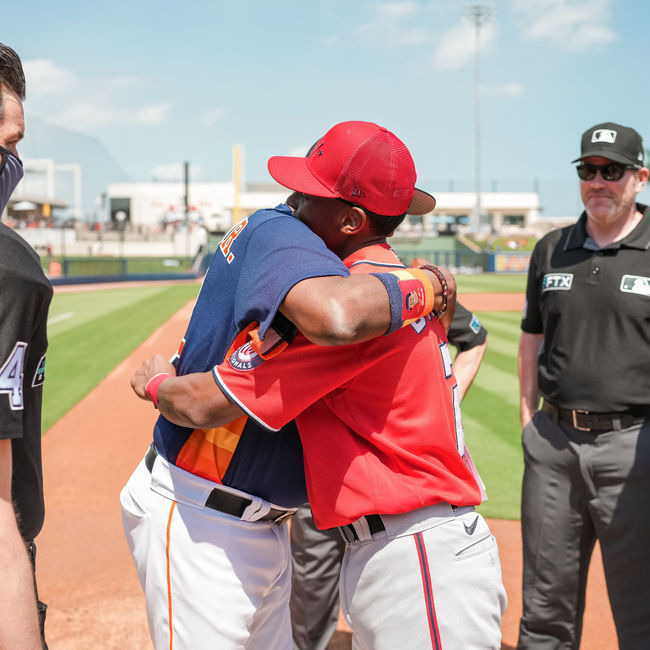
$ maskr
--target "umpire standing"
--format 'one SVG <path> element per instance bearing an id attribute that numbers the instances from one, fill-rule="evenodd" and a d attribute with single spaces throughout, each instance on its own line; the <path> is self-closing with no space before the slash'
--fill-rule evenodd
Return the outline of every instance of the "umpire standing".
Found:
<path id="1" fill-rule="evenodd" d="M 523 607 L 518 648 L 560 649 L 579 648 L 589 562 L 596 539 L 600 541 L 608 591 L 620 645 L 623 650 L 650 648 L 650 518 L 647 504 L 650 493 L 650 208 L 635 201 L 650 175 L 644 164 L 642 139 L 635 130 L 613 123 L 602 123 L 584 132 L 577 168 L 585 211 L 574 225 L 549 233 L 536 245 L 530 264 L 518 359 L 525 466 L 522 501 L 522 525 L 524 560 Z M 540 395 L 544 401 L 537 411 Z"/>
<path id="2" fill-rule="evenodd" d="M 0 223 L 0 547 L 0 574 L 2 581 L 0 592 L 0 648 L 27 650 L 47 647 L 42 633 L 46 606 L 38 601 L 34 571 L 35 546 L 33 541 L 43 525 L 44 512 L 41 455 L 41 411 L 42 389 L 45 374 L 46 324 L 52 289 L 42 270 L 38 256 L 24 240 L 5 225 Z M 25 96 L 25 79 L 20 59 L 12 49 L 0 43 L 0 215 L 4 210 L 10 196 L 23 174 L 23 167 L 18 155 L 17 146 L 24 133 L 23 100 Z"/>

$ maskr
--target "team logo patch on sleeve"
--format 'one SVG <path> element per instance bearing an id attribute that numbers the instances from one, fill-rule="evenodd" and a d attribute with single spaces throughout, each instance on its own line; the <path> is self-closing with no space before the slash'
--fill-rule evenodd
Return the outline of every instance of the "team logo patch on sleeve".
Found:
<path id="1" fill-rule="evenodd" d="M 405 303 L 407 311 L 411 311 L 421 303 L 420 297 L 416 291 L 412 291 L 407 294 Z"/>
<path id="2" fill-rule="evenodd" d="M 572 286 L 573 274 L 571 273 L 550 273 L 545 275 L 544 276 L 542 282 L 542 291 L 559 290 L 570 290 Z"/>
<path id="3" fill-rule="evenodd" d="M 41 385 L 44 383 L 45 375 L 45 370 L 46 356 L 44 353 L 40 360 L 35 374 L 32 383 L 32 387 L 36 387 Z"/>
<path id="4" fill-rule="evenodd" d="M 241 371 L 248 371 L 258 366 L 263 362 L 263 358 L 257 354 L 250 343 L 246 343 L 235 351 L 231 356 L 229 360 L 230 365 L 234 368 Z"/>
<path id="5" fill-rule="evenodd" d="M 476 334 L 478 334 L 481 328 L 481 323 L 479 319 L 473 314 L 472 313 L 472 318 L 469 326 L 472 331 Z"/>
<path id="6" fill-rule="evenodd" d="M 621 282 L 620 289 L 621 291 L 650 297 L 650 278 L 642 276 L 630 275 L 623 275 Z"/>

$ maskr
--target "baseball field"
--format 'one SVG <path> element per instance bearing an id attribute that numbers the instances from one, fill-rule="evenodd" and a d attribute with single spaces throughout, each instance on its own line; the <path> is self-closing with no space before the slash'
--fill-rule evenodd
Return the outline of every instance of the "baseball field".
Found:
<path id="1" fill-rule="evenodd" d="M 133 397 L 127 380 L 143 359 L 157 351 L 171 356 L 179 343 L 200 285 L 194 282 L 134 286 L 65 288 L 55 291 L 49 319 L 49 346 L 43 410 L 46 523 L 39 540 L 38 574 L 42 599 L 49 604 L 47 631 L 51 649 L 112 648 L 150 648 L 143 600 L 121 531 L 118 492 L 147 448 L 155 415 L 152 406 Z M 488 347 L 482 366 L 462 406 L 467 442 L 488 490 L 489 499 L 481 508 L 499 541 L 505 582 L 510 602 L 503 626 L 503 649 L 514 648 L 520 611 L 521 552 L 518 520 L 523 464 L 520 441 L 516 358 L 525 276 L 459 276 L 458 281 L 460 301 L 477 313 L 489 332 Z M 616 648 L 616 640 L 606 597 L 598 551 L 591 570 L 583 649 Z M 343 621 L 330 648 L 349 648 L 349 636 Z"/>

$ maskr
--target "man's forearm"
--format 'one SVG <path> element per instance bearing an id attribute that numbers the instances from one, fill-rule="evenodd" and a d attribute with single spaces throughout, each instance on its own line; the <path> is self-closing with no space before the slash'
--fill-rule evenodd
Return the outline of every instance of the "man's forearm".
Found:
<path id="1" fill-rule="evenodd" d="M 242 416 L 243 412 L 225 396 L 215 382 L 211 372 L 207 372 L 174 377 L 169 377 L 161 383 L 157 393 L 158 407 L 162 415 L 172 422 L 181 426 L 193 428 L 211 428 L 224 425 Z"/>
<path id="2" fill-rule="evenodd" d="M 133 390 L 140 399 L 152 401 L 158 408 L 162 415 L 175 424 L 191 428 L 210 428 L 229 423 L 242 415 L 242 411 L 225 396 L 217 385 L 211 371 L 186 375 L 179 377 L 175 376 L 175 367 L 162 354 L 156 354 L 143 362 L 133 375 L 130 381 Z"/>
<path id="3" fill-rule="evenodd" d="M 383 283 L 373 275 L 359 274 L 346 277 L 334 276 L 307 279 L 294 285 L 280 306 L 280 310 L 310 341 L 319 345 L 343 345 L 362 342 L 385 334 L 391 326 L 391 307 L 388 293 Z M 439 311 L 442 306 L 442 286 L 437 276 L 429 271 L 424 271 L 434 292 L 432 310 Z M 453 277 L 449 272 L 442 269 L 449 283 L 448 312 L 453 319 L 456 289 Z"/>
<path id="4" fill-rule="evenodd" d="M 518 358 L 518 369 L 520 393 L 520 415 L 522 427 L 524 427 L 538 409 L 539 399 L 537 375 L 538 371 L 538 358 L 540 347 L 543 341 L 543 334 L 531 334 L 523 332 L 520 340 Z"/>
<path id="5" fill-rule="evenodd" d="M 0 440 L 0 547 L 3 551 L 0 555 L 0 574 L 2 578 L 2 586 L 0 590 L 0 610 L 2 614 L 0 625 L 0 650 L 18 649 L 37 650 L 41 648 L 40 630 L 33 582 L 32 569 L 25 545 L 19 533 L 11 492 L 12 457 L 10 440 Z"/>
<path id="6" fill-rule="evenodd" d="M 460 399 L 463 400 L 478 371 L 487 347 L 487 340 L 469 349 L 458 353 L 453 363 L 454 374 L 459 388 Z"/>

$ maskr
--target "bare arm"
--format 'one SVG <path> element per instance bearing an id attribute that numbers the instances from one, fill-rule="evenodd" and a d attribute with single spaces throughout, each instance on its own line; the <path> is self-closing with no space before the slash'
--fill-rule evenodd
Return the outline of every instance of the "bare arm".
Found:
<path id="1" fill-rule="evenodd" d="M 241 409 L 229 400 L 219 388 L 214 379 L 211 371 L 175 377 L 175 367 L 162 355 L 157 354 L 144 362 L 131 379 L 131 385 L 135 393 L 142 399 L 149 400 L 145 392 L 145 387 L 150 379 L 161 372 L 173 375 L 163 380 L 158 389 L 158 406 L 160 413 L 173 423 L 192 428 L 211 428 L 229 423 L 243 415 Z"/>
<path id="2" fill-rule="evenodd" d="M 487 347 L 487 338 L 484 342 L 469 349 L 458 353 L 454 360 L 453 364 L 454 374 L 456 378 L 459 389 L 461 401 L 464 398 L 478 371 Z"/>
<path id="3" fill-rule="evenodd" d="M 538 409 L 539 400 L 537 376 L 538 366 L 538 358 L 539 350 L 543 341 L 543 334 L 533 334 L 522 332 L 519 346 L 518 359 L 518 368 L 520 392 L 520 415 L 522 428 L 527 424 Z"/>
<path id="4" fill-rule="evenodd" d="M 310 341 L 319 345 L 343 345 L 365 341 L 384 334 L 391 324 L 390 304 L 387 292 L 382 282 L 372 275 L 360 274 L 346 277 L 332 276 L 305 279 L 293 286 L 280 306 L 280 310 Z M 435 291 L 434 310 L 439 310 L 442 304 L 441 285 L 434 273 L 426 271 Z M 455 304 L 455 283 L 450 273 L 445 271 L 445 277 L 454 285 L 449 287 L 448 310 L 453 315 Z"/>
<path id="5" fill-rule="evenodd" d="M 0 440 L 0 549 L 0 574 L 2 578 L 2 587 L 0 591 L 0 611 L 2 611 L 2 621 L 0 625 L 0 649 L 5 650 L 19 648 L 29 650 L 36 650 L 42 648 L 31 566 L 24 543 L 20 535 L 11 494 L 12 464 L 11 439 Z"/>

